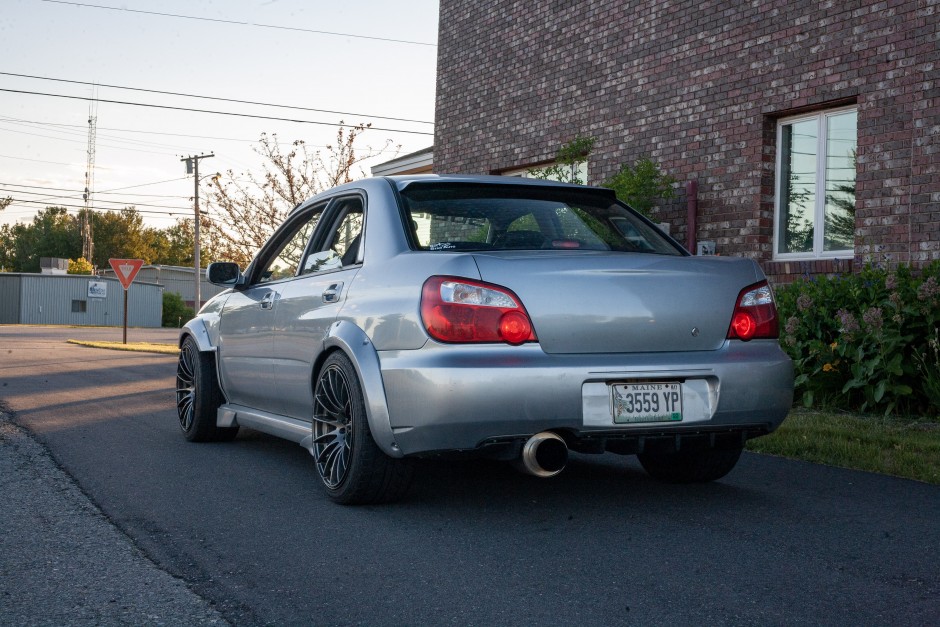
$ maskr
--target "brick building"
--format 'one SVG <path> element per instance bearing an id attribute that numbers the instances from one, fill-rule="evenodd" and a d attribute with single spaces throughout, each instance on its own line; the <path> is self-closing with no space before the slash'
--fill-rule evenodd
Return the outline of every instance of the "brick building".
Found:
<path id="1" fill-rule="evenodd" d="M 715 241 L 718 254 L 754 257 L 779 282 L 799 275 L 855 270 L 867 261 L 921 265 L 940 258 L 940 0 L 714 1 L 697 2 L 586 0 L 527 2 L 507 0 L 441 0 L 434 161 L 435 172 L 506 173 L 549 162 L 560 146 L 578 136 L 597 138 L 587 161 L 588 181 L 597 184 L 614 174 L 621 165 L 649 155 L 680 182 L 697 182 L 695 239 Z M 656 219 L 671 223 L 672 236 L 686 243 L 689 225 L 686 186 L 682 185 L 677 199 L 661 207 Z"/>

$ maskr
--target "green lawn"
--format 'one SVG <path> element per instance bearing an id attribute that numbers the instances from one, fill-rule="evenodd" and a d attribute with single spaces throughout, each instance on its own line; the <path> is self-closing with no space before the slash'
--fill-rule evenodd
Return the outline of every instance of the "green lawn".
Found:
<path id="1" fill-rule="evenodd" d="M 834 412 L 813 411 L 795 408 L 775 434 L 749 441 L 747 447 L 751 451 L 842 467 L 903 477 L 940 485 L 940 420 L 871 417 Z"/>

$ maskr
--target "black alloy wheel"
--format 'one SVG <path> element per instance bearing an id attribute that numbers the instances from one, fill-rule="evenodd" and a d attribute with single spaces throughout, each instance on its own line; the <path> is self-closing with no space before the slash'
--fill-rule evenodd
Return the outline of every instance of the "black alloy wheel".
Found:
<path id="1" fill-rule="evenodd" d="M 326 359 L 316 379 L 312 427 L 312 452 L 321 484 L 329 497 L 337 503 L 348 504 L 386 503 L 398 500 L 407 493 L 413 474 L 413 460 L 391 457 L 381 450 L 375 442 L 370 429 L 361 386 L 353 364 L 344 353 L 336 351 Z"/>

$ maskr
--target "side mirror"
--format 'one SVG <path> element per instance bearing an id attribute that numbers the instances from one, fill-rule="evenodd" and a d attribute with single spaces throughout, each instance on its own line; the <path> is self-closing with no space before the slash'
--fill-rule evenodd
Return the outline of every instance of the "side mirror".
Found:
<path id="1" fill-rule="evenodd" d="M 243 276 L 237 263 L 229 262 L 216 262 L 210 264 L 207 268 L 207 279 L 212 284 L 224 287 L 234 287 L 238 285 L 243 281 Z"/>

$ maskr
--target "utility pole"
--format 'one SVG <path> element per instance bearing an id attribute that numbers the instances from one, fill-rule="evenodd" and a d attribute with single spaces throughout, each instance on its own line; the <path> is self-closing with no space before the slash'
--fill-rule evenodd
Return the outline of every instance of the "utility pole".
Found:
<path id="1" fill-rule="evenodd" d="M 186 162 L 186 170 L 187 174 L 194 174 L 194 211 L 195 215 L 194 236 L 194 258 L 195 280 L 194 303 L 194 313 L 197 313 L 201 307 L 201 279 L 200 246 L 200 225 L 201 219 L 199 205 L 199 161 L 206 158 L 215 157 L 214 153 L 181 158 L 181 161 Z"/>

